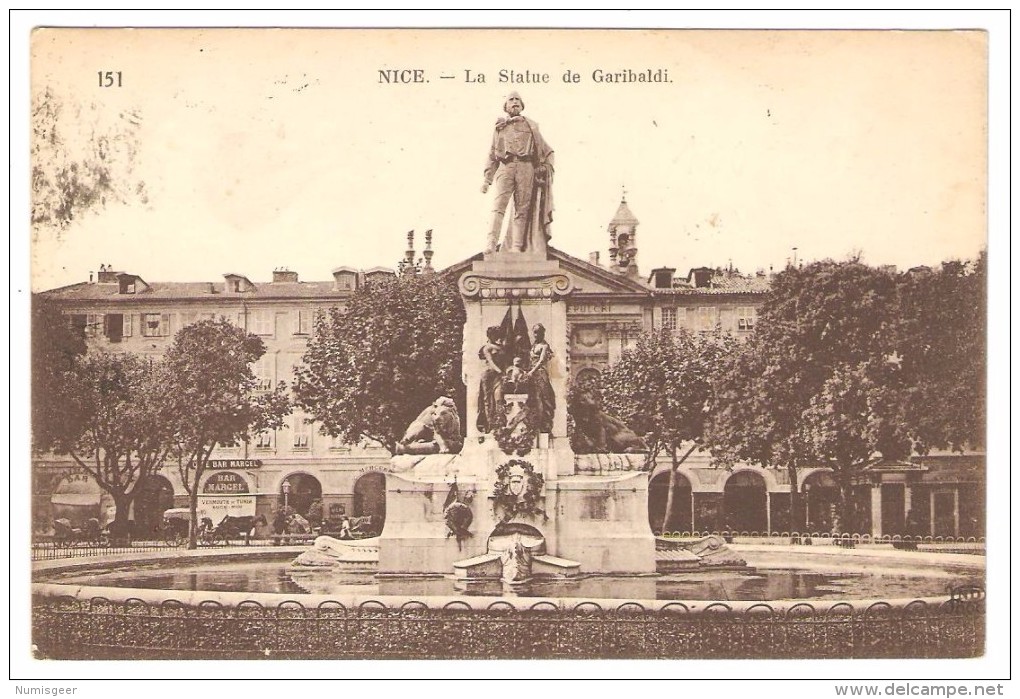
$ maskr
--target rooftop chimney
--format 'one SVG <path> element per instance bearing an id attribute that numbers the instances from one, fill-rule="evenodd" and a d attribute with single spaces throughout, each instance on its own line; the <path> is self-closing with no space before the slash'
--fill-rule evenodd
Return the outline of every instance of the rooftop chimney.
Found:
<path id="1" fill-rule="evenodd" d="M 414 244 L 414 230 L 412 230 L 407 233 L 407 243 L 408 247 L 405 255 L 405 259 L 408 265 L 413 265 L 415 253 Z"/>
<path id="2" fill-rule="evenodd" d="M 297 272 L 293 272 L 284 267 L 282 267 L 273 271 L 273 277 L 272 279 L 273 283 L 297 283 L 299 280 Z"/>
<path id="3" fill-rule="evenodd" d="M 423 252 L 424 264 L 423 270 L 433 270 L 431 262 L 433 256 L 432 243 L 432 229 L 428 229 L 425 233 L 425 248 Z"/>
<path id="4" fill-rule="evenodd" d="M 598 251 L 594 251 L 589 253 L 589 263 L 598 267 L 599 263 L 600 254 Z"/>
<path id="5" fill-rule="evenodd" d="M 117 276 L 123 272 L 119 271 L 115 271 L 111 265 L 100 265 L 97 279 L 98 283 L 117 283 L 118 281 Z"/>

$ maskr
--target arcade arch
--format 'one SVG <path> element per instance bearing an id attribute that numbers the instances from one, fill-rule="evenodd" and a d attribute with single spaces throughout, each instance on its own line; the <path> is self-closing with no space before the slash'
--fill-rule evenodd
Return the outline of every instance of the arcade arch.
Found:
<path id="1" fill-rule="evenodd" d="M 280 502 L 292 508 L 303 517 L 307 518 L 313 502 L 322 499 L 322 485 L 318 479 L 308 473 L 294 473 L 289 475 L 281 482 L 280 497 Z"/>
<path id="2" fill-rule="evenodd" d="M 386 518 L 386 482 L 384 473 L 374 471 L 363 474 L 355 481 L 353 489 L 353 508 L 355 517 L 372 516 L 373 520 L 372 527 L 377 531 L 381 531 Z"/>
<path id="3" fill-rule="evenodd" d="M 765 480 L 762 475 L 750 470 L 742 470 L 734 473 L 728 478 L 724 487 L 723 508 L 723 528 L 739 532 L 766 532 L 768 528 L 768 498 Z"/>
<path id="4" fill-rule="evenodd" d="M 819 470 L 811 473 L 805 477 L 801 487 L 803 496 L 805 514 L 804 519 L 806 531 L 812 533 L 823 533 L 831 531 L 833 522 L 833 515 L 839 495 L 838 486 L 828 470 Z"/>
<path id="5" fill-rule="evenodd" d="M 133 518 L 135 525 L 134 535 L 139 538 L 147 538 L 157 536 L 162 527 L 164 512 L 174 506 L 174 489 L 169 480 L 163 476 L 157 474 L 153 474 L 146 477 L 140 485 L 139 490 L 133 502 Z"/>
<path id="6" fill-rule="evenodd" d="M 676 474 L 674 497 L 674 504 L 672 516 L 664 525 L 669 494 L 670 476 L 669 471 L 664 471 L 653 477 L 649 483 L 648 508 L 648 519 L 651 530 L 655 533 L 680 531 L 691 531 L 693 507 L 691 483 L 687 477 L 680 473 Z"/>

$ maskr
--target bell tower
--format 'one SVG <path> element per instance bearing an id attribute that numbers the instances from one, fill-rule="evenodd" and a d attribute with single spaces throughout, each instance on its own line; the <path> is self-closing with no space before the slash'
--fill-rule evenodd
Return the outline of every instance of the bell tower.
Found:
<path id="1" fill-rule="evenodd" d="M 626 190 L 624 189 L 621 197 L 621 201 L 615 214 L 608 226 L 610 237 L 609 255 L 610 259 L 610 269 L 615 272 L 636 278 L 638 277 L 636 231 L 639 222 L 629 208 L 626 198 Z"/>

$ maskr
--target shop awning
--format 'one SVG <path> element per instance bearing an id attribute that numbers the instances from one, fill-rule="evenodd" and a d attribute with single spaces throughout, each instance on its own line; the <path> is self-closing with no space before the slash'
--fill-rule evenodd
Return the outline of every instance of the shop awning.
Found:
<path id="1" fill-rule="evenodd" d="M 98 492 L 94 493 L 55 493 L 51 498 L 52 505 L 69 506 L 99 506 L 101 501 L 101 494 Z"/>

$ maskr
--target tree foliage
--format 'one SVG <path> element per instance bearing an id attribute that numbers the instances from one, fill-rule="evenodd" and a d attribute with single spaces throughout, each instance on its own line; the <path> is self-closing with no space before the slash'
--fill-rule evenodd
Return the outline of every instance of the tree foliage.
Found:
<path id="1" fill-rule="evenodd" d="M 966 445 L 980 446 L 985 443 L 986 415 L 986 376 L 987 254 L 983 252 L 974 262 L 948 261 L 935 270 L 919 269 L 901 276 L 899 287 L 901 322 L 897 349 L 906 385 L 904 419 L 910 423 L 914 449 L 923 455 L 931 449 L 962 448 Z"/>
<path id="2" fill-rule="evenodd" d="M 423 408 L 440 396 L 450 396 L 462 404 L 461 358 L 464 309 L 454 282 L 432 274 L 407 274 L 358 290 L 350 299 L 346 313 L 336 309 L 319 319 L 301 364 L 296 370 L 295 396 L 298 404 L 322 424 L 322 432 L 354 443 L 366 438 L 380 442 L 393 453 L 397 441 Z"/>
<path id="3" fill-rule="evenodd" d="M 724 335 L 697 336 L 684 329 L 676 331 L 659 331 L 641 335 L 633 348 L 625 351 L 619 361 L 603 373 L 600 385 L 602 404 L 610 413 L 621 418 L 632 430 L 646 437 L 652 458 L 661 450 L 677 448 L 684 443 L 701 441 L 703 434 L 711 388 L 711 378 L 722 357 L 727 353 L 730 342 Z"/>
<path id="4" fill-rule="evenodd" d="M 644 436 L 649 449 L 647 462 L 650 469 L 660 451 L 669 452 L 672 463 L 663 530 L 667 529 L 674 516 L 674 494 L 677 484 L 677 468 L 703 441 L 713 378 L 724 357 L 734 351 L 734 340 L 727 335 L 713 334 L 695 335 L 685 329 L 647 333 L 639 337 L 635 346 L 625 352 L 619 361 L 603 373 L 600 384 L 601 402 L 607 411 L 623 420 L 632 430 Z M 681 458 L 677 452 L 686 445 L 686 451 Z"/>
<path id="5" fill-rule="evenodd" d="M 141 483 L 164 464 L 172 448 L 166 417 L 161 365 L 133 354 L 93 350 L 74 359 L 71 367 L 61 375 L 59 398 L 62 418 L 49 426 L 48 446 L 58 453 L 67 454 L 105 490 L 112 496 L 116 506 L 115 523 L 125 532 L 129 508 Z"/>
<path id="6" fill-rule="evenodd" d="M 190 497 L 191 521 L 191 548 L 196 547 L 198 486 L 215 448 L 234 446 L 248 439 L 249 435 L 283 426 L 283 418 L 290 413 L 290 403 L 285 386 L 281 381 L 273 391 L 258 391 L 252 365 L 265 354 L 266 348 L 262 340 L 225 320 L 203 320 L 178 331 L 164 358 L 166 369 L 164 391 L 168 406 L 167 419 L 172 429 L 181 480 Z"/>
<path id="7" fill-rule="evenodd" d="M 807 466 L 829 466 L 840 489 L 840 521 L 853 521 L 849 492 L 854 480 L 874 458 L 900 459 L 933 446 L 957 446 L 983 428 L 983 326 L 983 280 L 954 263 L 935 274 L 898 275 L 853 261 L 841 263 L 827 261 L 785 270 L 776 276 L 769 294 L 759 313 L 756 331 L 743 350 L 729 358 L 716 383 L 708 440 L 717 459 L 724 462 L 747 461 L 790 470 L 794 512 L 799 512 L 796 469 Z M 963 408 L 940 406 L 939 402 L 957 396 L 966 404 Z"/>
<path id="8" fill-rule="evenodd" d="M 60 231 L 85 211 L 103 207 L 109 200 L 120 201 L 135 199 L 145 203 L 147 199 L 145 184 L 135 176 L 135 166 L 139 149 L 141 118 L 137 111 L 125 110 L 111 118 L 103 116 L 97 106 L 69 103 L 47 88 L 33 97 L 32 112 L 33 133 L 31 147 L 32 181 L 32 226 L 51 226 Z"/>

